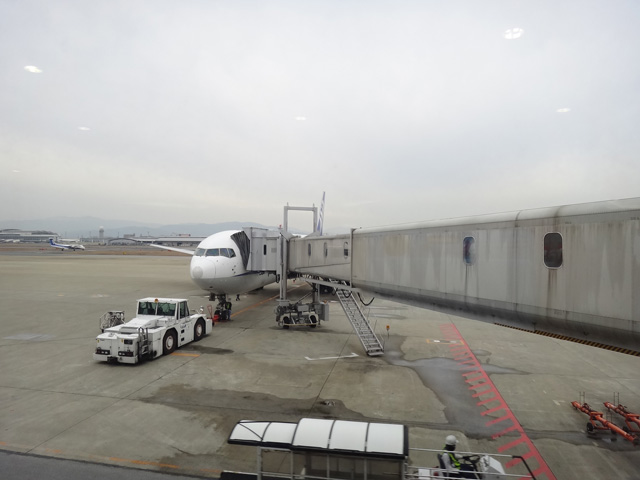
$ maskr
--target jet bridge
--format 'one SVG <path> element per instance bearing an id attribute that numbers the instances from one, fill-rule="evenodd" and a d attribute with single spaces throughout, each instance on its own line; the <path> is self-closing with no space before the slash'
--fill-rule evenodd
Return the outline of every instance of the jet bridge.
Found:
<path id="1" fill-rule="evenodd" d="M 242 257 L 248 271 L 270 273 L 276 274 L 276 281 L 280 283 L 280 297 L 275 311 L 277 324 L 285 329 L 295 326 L 307 326 L 314 328 L 321 322 L 329 319 L 329 309 L 327 304 L 319 302 L 318 288 L 315 284 L 311 293 L 311 302 L 303 303 L 306 297 L 295 302 L 290 302 L 287 297 L 287 280 L 290 276 L 287 258 L 289 240 L 293 237 L 286 229 L 275 230 L 253 227 L 245 227 L 242 232 L 237 233 L 234 239 L 240 247 Z M 304 207 L 285 207 L 291 209 L 301 209 Z"/>
<path id="2" fill-rule="evenodd" d="M 247 270 L 252 271 L 261 271 L 274 273 L 278 272 L 279 259 L 281 255 L 280 249 L 281 245 L 280 239 L 281 235 L 280 231 L 254 227 L 244 227 L 243 231 L 249 242 L 241 247 L 241 254 Z M 242 237 L 241 232 L 235 235 Z M 234 238 L 237 244 L 239 242 Z M 245 254 L 247 258 L 245 262 Z"/>
<path id="3" fill-rule="evenodd" d="M 296 326 L 317 327 L 321 321 L 329 321 L 329 304 L 320 301 L 320 291 L 323 286 L 328 287 L 336 294 L 347 317 L 359 338 L 367 354 L 371 356 L 384 354 L 384 347 L 360 308 L 354 295 L 360 292 L 350 286 L 351 272 L 351 235 L 321 236 L 317 230 L 317 207 L 297 207 L 285 206 L 283 228 L 276 230 L 254 227 L 247 227 L 232 236 L 238 246 L 247 271 L 276 274 L 276 281 L 280 283 L 280 296 L 275 310 L 277 324 L 285 329 Z M 288 214 L 290 210 L 312 211 L 314 215 L 314 232 L 306 237 L 294 237 L 288 230 Z M 312 293 L 295 302 L 289 301 L 287 293 L 287 278 L 304 276 L 312 286 Z"/>
<path id="4" fill-rule="evenodd" d="M 329 317 L 328 304 L 320 301 L 320 288 L 328 287 L 337 294 L 341 305 L 368 355 L 383 355 L 384 348 L 353 296 L 357 290 L 348 285 L 351 277 L 351 259 L 350 255 L 351 235 L 345 235 L 330 237 L 321 236 L 318 230 L 317 207 L 294 207 L 286 206 L 284 210 L 284 228 L 280 230 L 280 242 L 276 248 L 278 270 L 276 274 L 278 279 L 285 279 L 302 275 L 312 285 L 311 302 L 303 303 L 304 298 L 293 303 L 288 300 L 286 281 L 280 281 L 280 296 L 276 310 L 276 322 L 285 329 L 298 325 L 305 325 L 315 328 L 321 320 L 327 321 Z M 314 215 L 313 233 L 304 237 L 295 237 L 288 232 L 288 214 L 290 210 L 312 211 Z M 260 253 L 259 246 L 252 246 L 251 250 L 268 256 L 269 248 L 264 248 Z M 261 236 L 253 233 L 259 243 Z M 303 243 L 295 243 L 302 239 Z M 301 245 L 305 246 L 305 250 L 301 249 Z M 291 249 L 292 244 L 297 246 Z"/>

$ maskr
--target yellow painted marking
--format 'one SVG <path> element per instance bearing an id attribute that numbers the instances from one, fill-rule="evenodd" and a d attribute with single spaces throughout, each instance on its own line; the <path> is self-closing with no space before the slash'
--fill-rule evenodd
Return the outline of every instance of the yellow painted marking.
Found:
<path id="1" fill-rule="evenodd" d="M 176 352 L 169 355 L 173 356 L 177 356 L 194 357 L 199 357 L 200 355 L 201 354 L 190 353 L 186 353 Z"/>
<path id="2" fill-rule="evenodd" d="M 47 448 L 45 448 L 45 451 L 50 454 L 62 454 L 63 452 L 63 450 Z"/>
<path id="3" fill-rule="evenodd" d="M 167 464 L 151 461 L 147 461 L 128 459 L 124 459 L 116 457 L 109 457 L 109 460 L 116 462 L 125 463 L 130 463 L 138 465 L 153 466 L 161 467 L 166 468 L 179 469 L 180 467 L 176 465 L 171 464 Z"/>
<path id="4" fill-rule="evenodd" d="M 522 331 L 528 333 L 532 333 L 549 337 L 581 344 L 604 349 L 634 356 L 640 356 L 640 351 L 632 350 L 587 340 L 574 338 L 569 336 L 538 330 L 533 331 L 513 326 L 497 323 L 494 324 L 496 325 Z"/>
<path id="5" fill-rule="evenodd" d="M 265 303 L 273 300 L 279 297 L 279 295 L 276 295 L 272 297 L 250 306 L 243 309 L 231 315 L 231 317 L 234 317 L 240 314 L 255 308 Z"/>
<path id="6" fill-rule="evenodd" d="M 101 463 L 107 461 L 130 464 L 158 467 L 177 470 L 185 470 L 185 468 L 177 465 L 157 462 L 158 461 L 148 461 L 114 457 L 106 457 L 98 455 L 84 454 L 85 457 Z M 0 446 L 23 449 L 31 449 L 33 446 L 9 443 L 8 442 L 0 441 Z M 65 455 L 65 450 L 46 448 L 44 450 L 47 454 L 59 455 Z M 221 473 L 221 470 L 211 469 L 200 469 L 204 472 Z"/>
<path id="7" fill-rule="evenodd" d="M 221 474 L 222 472 L 222 470 L 216 469 L 200 469 L 199 471 L 203 472 L 204 473 L 208 473 Z"/>

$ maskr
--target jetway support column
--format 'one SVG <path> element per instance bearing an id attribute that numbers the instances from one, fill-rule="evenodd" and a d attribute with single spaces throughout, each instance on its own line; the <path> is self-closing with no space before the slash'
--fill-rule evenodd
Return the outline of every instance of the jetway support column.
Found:
<path id="1" fill-rule="evenodd" d="M 284 207 L 284 218 L 282 231 L 278 248 L 280 257 L 279 261 L 280 293 L 276 310 L 276 320 L 280 326 L 286 329 L 293 325 L 307 325 L 313 328 L 317 326 L 321 320 L 328 320 L 328 314 L 329 310 L 327 305 L 320 302 L 318 285 L 312 285 L 312 294 L 311 303 L 302 303 L 304 298 L 292 303 L 288 300 L 287 291 L 287 281 L 289 277 L 289 241 L 293 236 L 288 230 L 288 213 L 290 210 L 305 211 L 311 211 L 313 214 L 313 235 L 318 233 L 316 229 L 318 224 L 317 218 L 318 214 L 318 207 L 292 207 L 288 205 Z"/>

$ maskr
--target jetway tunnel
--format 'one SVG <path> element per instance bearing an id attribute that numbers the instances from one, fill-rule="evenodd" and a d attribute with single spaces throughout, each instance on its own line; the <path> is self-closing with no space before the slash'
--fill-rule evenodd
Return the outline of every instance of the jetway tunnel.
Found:
<path id="1" fill-rule="evenodd" d="M 325 284 L 351 292 L 359 291 L 392 300 L 430 308 L 442 308 L 482 320 L 537 333 L 559 335 L 575 340 L 640 352 L 640 296 L 634 294 L 640 286 L 640 198 L 508 212 L 496 214 L 382 227 L 352 229 L 349 234 L 322 236 L 316 233 L 303 237 L 295 237 L 283 229 L 265 235 L 255 230 L 252 234 L 252 270 L 271 269 L 282 278 L 301 276 L 316 284 Z M 279 305 L 284 313 L 291 307 L 282 281 Z"/>

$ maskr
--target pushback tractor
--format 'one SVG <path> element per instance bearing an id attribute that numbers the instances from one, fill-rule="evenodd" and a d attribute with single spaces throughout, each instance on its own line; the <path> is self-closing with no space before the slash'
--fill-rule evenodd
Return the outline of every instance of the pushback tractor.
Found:
<path id="1" fill-rule="evenodd" d="M 151 297 L 138 300 L 136 318 L 124 323 L 124 312 L 118 311 L 107 312 L 100 320 L 101 334 L 97 336 L 97 347 L 93 356 L 95 360 L 109 362 L 135 364 L 143 360 L 170 354 L 183 345 L 199 340 L 205 335 L 210 333 L 213 326 L 212 320 L 201 313 L 190 315 L 186 299 L 156 298 Z"/>

